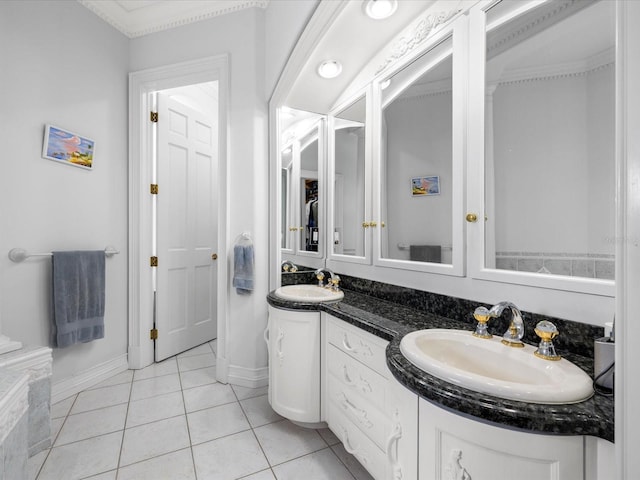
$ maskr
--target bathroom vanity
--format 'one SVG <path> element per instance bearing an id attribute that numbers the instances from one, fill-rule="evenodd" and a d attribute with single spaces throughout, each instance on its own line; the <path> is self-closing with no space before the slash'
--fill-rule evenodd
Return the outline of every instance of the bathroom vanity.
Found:
<path id="1" fill-rule="evenodd" d="M 411 364 L 400 352 L 400 340 L 408 332 L 426 328 L 473 329 L 471 321 L 448 318 L 358 292 L 346 290 L 344 299 L 337 304 L 308 303 L 283 300 L 272 292 L 268 297 L 270 316 L 270 369 L 277 370 L 280 357 L 288 358 L 296 365 L 298 378 L 282 376 L 270 385 L 269 396 L 273 409 L 291 420 L 312 423 L 325 422 L 344 445 L 376 479 L 394 479 L 447 480 L 451 478 L 502 478 L 584 480 L 607 479 L 613 459 L 613 399 L 596 395 L 580 403 L 556 405 L 528 403 L 504 399 L 466 389 L 428 374 Z M 273 336 L 282 315 L 312 325 L 313 335 L 297 335 L 291 350 L 287 350 L 286 334 Z M 305 399 L 294 407 L 281 405 L 284 400 L 295 400 L 295 396 L 285 395 L 295 384 L 299 390 L 318 396 Z M 586 370 L 592 367 L 589 359 L 562 348 L 561 353 Z M 294 360 L 302 352 L 299 363 Z M 294 410 L 295 418 L 287 414 Z"/>

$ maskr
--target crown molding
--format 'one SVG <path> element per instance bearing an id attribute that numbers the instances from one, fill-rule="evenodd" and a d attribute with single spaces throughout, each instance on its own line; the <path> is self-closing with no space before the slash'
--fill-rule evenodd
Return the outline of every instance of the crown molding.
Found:
<path id="1" fill-rule="evenodd" d="M 242 1 L 226 0 L 217 0 L 203 1 L 189 0 L 157 2 L 145 5 L 141 4 L 139 8 L 133 9 L 126 9 L 120 1 L 92 0 L 76 0 L 81 4 L 129 38 L 135 38 L 165 30 L 170 29 L 251 8 L 260 8 L 264 9 L 268 6 L 269 0 L 246 0 Z"/>

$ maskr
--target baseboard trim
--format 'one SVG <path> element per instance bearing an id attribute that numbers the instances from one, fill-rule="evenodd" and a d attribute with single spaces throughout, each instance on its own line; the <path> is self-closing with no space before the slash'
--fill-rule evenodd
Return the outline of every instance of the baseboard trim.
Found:
<path id="1" fill-rule="evenodd" d="M 51 404 L 54 404 L 101 382 L 116 374 L 120 373 L 128 369 L 128 365 L 127 354 L 123 354 L 113 359 L 93 367 L 70 378 L 54 382 L 52 386 Z"/>
<path id="2" fill-rule="evenodd" d="M 269 379 L 269 374 L 268 367 L 264 367 L 253 369 L 231 365 L 228 368 L 228 372 L 227 379 L 229 384 L 250 388 L 257 388 L 267 386 Z"/>

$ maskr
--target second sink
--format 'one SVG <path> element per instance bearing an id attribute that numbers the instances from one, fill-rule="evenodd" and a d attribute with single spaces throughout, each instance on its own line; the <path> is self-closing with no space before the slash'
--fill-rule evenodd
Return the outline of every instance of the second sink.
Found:
<path id="1" fill-rule="evenodd" d="M 309 284 L 299 284 L 295 285 L 289 285 L 280 287 L 274 291 L 275 295 L 283 299 L 297 302 L 318 303 L 336 302 L 342 300 L 344 293 L 339 290 L 334 290 Z"/>
<path id="2" fill-rule="evenodd" d="M 565 359 L 557 361 L 549 361 L 538 358 L 532 353 L 536 350 L 533 346 L 527 345 L 523 348 L 512 348 L 502 345 L 500 338 L 484 339 L 476 338 L 469 331 L 440 329 L 427 329 L 409 333 L 401 340 L 400 349 L 403 355 L 417 367 L 437 377 L 465 388 L 507 399 L 534 403 L 553 404 L 576 403 L 588 399 L 593 393 L 592 380 L 582 369 Z"/>

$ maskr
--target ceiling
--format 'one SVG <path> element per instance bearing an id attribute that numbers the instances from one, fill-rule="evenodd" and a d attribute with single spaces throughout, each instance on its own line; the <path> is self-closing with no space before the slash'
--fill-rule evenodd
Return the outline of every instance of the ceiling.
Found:
<path id="1" fill-rule="evenodd" d="M 120 31 L 129 38 L 133 38 L 199 21 L 253 7 L 264 8 L 268 6 L 269 0 L 76 0 L 89 9 L 105 21 Z"/>

